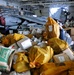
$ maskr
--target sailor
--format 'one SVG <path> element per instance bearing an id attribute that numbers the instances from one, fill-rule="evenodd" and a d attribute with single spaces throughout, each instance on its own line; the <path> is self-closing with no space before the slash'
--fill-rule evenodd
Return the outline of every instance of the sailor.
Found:
<path id="1" fill-rule="evenodd" d="M 20 11 L 19 10 L 19 15 L 24 15 L 24 12 L 22 7 Z"/>
<path id="2" fill-rule="evenodd" d="M 67 19 L 65 23 L 65 27 L 69 27 L 70 23 L 68 19 Z"/>

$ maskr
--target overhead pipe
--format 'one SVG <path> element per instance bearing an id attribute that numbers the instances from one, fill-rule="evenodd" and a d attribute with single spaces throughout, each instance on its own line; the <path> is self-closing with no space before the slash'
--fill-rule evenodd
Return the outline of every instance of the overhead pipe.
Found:
<path id="1" fill-rule="evenodd" d="M 58 4 L 74 4 L 74 1 L 69 1 L 65 2 L 67 1 L 63 2 L 62 1 L 60 2 L 56 2 L 44 3 L 40 2 L 38 3 L 34 3 L 22 4 L 25 5 L 47 5 Z"/>

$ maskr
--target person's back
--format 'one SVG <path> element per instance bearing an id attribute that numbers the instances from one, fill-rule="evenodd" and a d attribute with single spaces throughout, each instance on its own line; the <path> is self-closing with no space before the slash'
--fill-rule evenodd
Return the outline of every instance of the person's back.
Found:
<path id="1" fill-rule="evenodd" d="M 19 13 L 19 15 L 24 15 L 24 12 L 22 7 Z"/>

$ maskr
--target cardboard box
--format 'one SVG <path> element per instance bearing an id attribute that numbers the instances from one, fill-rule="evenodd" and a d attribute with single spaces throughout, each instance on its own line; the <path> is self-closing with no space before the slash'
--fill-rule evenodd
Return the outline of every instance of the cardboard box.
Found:
<path id="1" fill-rule="evenodd" d="M 65 53 L 69 56 L 69 58 L 72 60 L 74 60 L 74 55 L 73 51 L 69 48 L 68 48 L 62 52 Z"/>
<path id="2" fill-rule="evenodd" d="M 73 36 L 74 34 L 74 28 L 71 28 L 71 36 Z"/>
<path id="3" fill-rule="evenodd" d="M 69 28 L 65 28 L 65 29 L 70 36 L 71 34 L 71 28 L 67 27 Z"/>
<path id="4" fill-rule="evenodd" d="M 53 56 L 53 59 L 56 64 L 57 63 L 61 63 L 66 61 L 70 61 L 70 59 L 67 54 L 63 53 L 60 54 L 56 55 Z"/>
<path id="5" fill-rule="evenodd" d="M 32 46 L 32 44 L 31 40 L 27 37 L 25 38 L 24 38 L 17 42 L 17 44 L 20 48 L 25 49 L 27 49 Z"/>
<path id="6" fill-rule="evenodd" d="M 74 36 L 71 36 L 71 37 L 74 42 Z"/>
<path id="7" fill-rule="evenodd" d="M 7 48 L 14 49 L 18 49 L 19 48 L 17 44 L 15 43 L 13 44 Z"/>
<path id="8" fill-rule="evenodd" d="M 74 28 L 72 27 L 67 27 L 69 28 L 64 28 L 66 31 L 71 30 L 70 33 L 71 37 L 72 36 L 74 35 Z"/>

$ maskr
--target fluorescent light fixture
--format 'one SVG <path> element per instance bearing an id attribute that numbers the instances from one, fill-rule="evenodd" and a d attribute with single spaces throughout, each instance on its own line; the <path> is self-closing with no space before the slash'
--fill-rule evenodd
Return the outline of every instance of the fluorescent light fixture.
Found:
<path id="1" fill-rule="evenodd" d="M 22 1 L 29 1 L 27 0 L 19 0 Z"/>
<path id="2" fill-rule="evenodd" d="M 33 17 L 37 17 L 37 15 L 33 15 Z"/>

